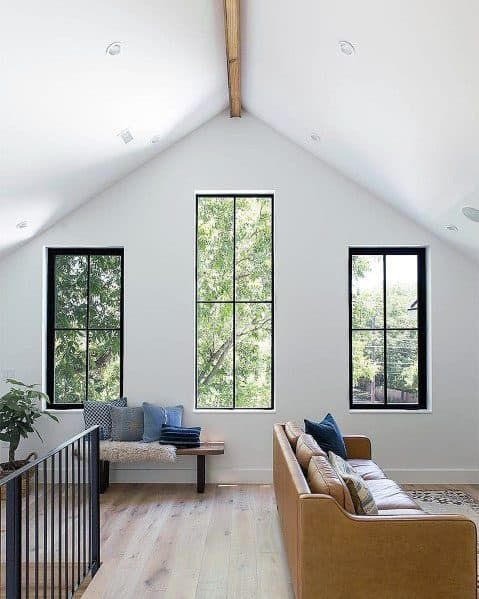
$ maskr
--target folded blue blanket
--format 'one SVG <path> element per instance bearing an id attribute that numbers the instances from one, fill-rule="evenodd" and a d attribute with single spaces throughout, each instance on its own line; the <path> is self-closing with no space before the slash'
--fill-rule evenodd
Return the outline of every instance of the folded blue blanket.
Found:
<path id="1" fill-rule="evenodd" d="M 193 433 L 200 434 L 201 432 L 201 427 L 183 427 L 171 426 L 163 425 L 161 430 L 162 434 L 164 432 L 171 432 L 184 433 L 188 434 L 189 433 Z"/>
<path id="2" fill-rule="evenodd" d="M 160 433 L 160 444 L 167 444 L 174 445 L 181 448 L 197 447 L 200 446 L 200 439 L 201 427 L 188 427 L 163 426 Z"/>

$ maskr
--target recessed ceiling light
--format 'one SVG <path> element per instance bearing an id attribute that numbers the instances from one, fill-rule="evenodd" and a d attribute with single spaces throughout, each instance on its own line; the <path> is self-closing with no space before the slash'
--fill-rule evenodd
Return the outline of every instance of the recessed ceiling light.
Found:
<path id="1" fill-rule="evenodd" d="M 125 129 L 118 134 L 118 138 L 119 136 L 125 144 L 127 144 L 133 140 L 133 136 L 130 130 L 129 129 Z"/>
<path id="2" fill-rule="evenodd" d="M 340 42 L 339 40 L 339 46 L 342 53 L 349 56 L 353 55 L 355 52 L 355 48 L 351 42 L 345 40 L 341 40 Z"/>
<path id="3" fill-rule="evenodd" d="M 479 210 L 475 208 L 467 206 L 462 208 L 462 213 L 469 219 L 475 222 L 479 222 Z"/>
<path id="4" fill-rule="evenodd" d="M 121 43 L 119 42 L 114 42 L 110 44 L 109 44 L 106 49 L 106 54 L 110 55 L 111 56 L 116 56 L 120 54 L 121 52 Z"/>
<path id="5" fill-rule="evenodd" d="M 319 134 L 313 132 L 310 137 L 311 137 L 311 140 L 315 142 L 319 142 L 320 140 L 321 139 Z"/>
<path id="6" fill-rule="evenodd" d="M 151 142 L 152 144 L 156 144 L 161 142 L 162 141 L 162 137 L 160 135 L 156 135 L 152 137 Z"/>
<path id="7" fill-rule="evenodd" d="M 445 225 L 445 229 L 450 232 L 458 232 L 459 230 L 459 229 L 456 225 L 452 224 L 447 224 L 449 225 Z"/>
<path id="8" fill-rule="evenodd" d="M 17 222 L 16 227 L 19 230 L 23 230 L 27 228 L 28 226 L 28 221 L 26 220 L 19 220 L 21 221 Z"/>

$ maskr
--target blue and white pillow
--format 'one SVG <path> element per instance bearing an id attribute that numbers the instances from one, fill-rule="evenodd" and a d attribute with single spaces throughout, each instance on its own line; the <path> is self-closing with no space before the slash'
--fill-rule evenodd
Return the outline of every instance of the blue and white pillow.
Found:
<path id="1" fill-rule="evenodd" d="M 127 407 L 127 398 L 124 397 L 119 399 L 108 401 L 99 401 L 89 400 L 84 402 L 83 407 L 84 420 L 86 429 L 96 425 L 100 425 L 100 440 L 110 439 L 112 426 L 111 411 L 113 406 L 120 407 Z"/>

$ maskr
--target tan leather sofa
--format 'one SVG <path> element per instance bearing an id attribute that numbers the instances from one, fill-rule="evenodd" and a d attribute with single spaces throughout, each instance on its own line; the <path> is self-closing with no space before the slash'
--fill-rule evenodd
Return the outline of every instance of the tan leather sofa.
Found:
<path id="1" fill-rule="evenodd" d="M 378 505 L 379 514 L 375 516 L 362 516 L 354 514 L 350 505 L 343 506 L 345 499 L 338 482 L 328 470 L 327 460 L 318 453 L 310 458 L 307 470 L 308 439 L 302 439 L 298 446 L 302 467 L 295 454 L 300 432 L 289 425 L 288 436 L 282 423 L 274 426 L 274 486 L 286 551 L 296 599 L 476 599 L 476 528 L 472 521 L 458 515 L 426 515 L 371 459 L 370 440 L 362 436 L 344 436 L 349 462 L 367 480 Z M 307 478 L 308 470 L 311 486 L 333 492 L 312 493 Z"/>

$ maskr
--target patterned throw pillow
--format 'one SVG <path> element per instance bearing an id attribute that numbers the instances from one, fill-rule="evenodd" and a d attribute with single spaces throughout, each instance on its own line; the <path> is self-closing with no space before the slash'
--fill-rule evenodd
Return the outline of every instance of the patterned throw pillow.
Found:
<path id="1" fill-rule="evenodd" d="M 328 457 L 331 464 L 340 477 L 346 474 L 356 474 L 356 471 L 352 468 L 348 462 L 330 450 L 328 453 Z"/>
<path id="2" fill-rule="evenodd" d="M 100 425 L 100 439 L 104 440 L 111 438 L 111 428 L 112 424 L 111 417 L 111 412 L 112 406 L 123 407 L 127 407 L 127 398 L 125 397 L 116 400 L 108 401 L 98 401 L 90 400 L 84 402 L 83 407 L 84 420 L 86 429 L 96 425 Z"/>
<path id="3" fill-rule="evenodd" d="M 138 441 L 142 440 L 144 429 L 144 413 L 142 407 L 120 407 L 112 406 L 111 413 L 112 426 L 111 431 L 111 437 L 112 441 Z"/>
<path id="4" fill-rule="evenodd" d="M 367 484 L 359 474 L 355 473 L 353 474 L 344 474 L 342 477 L 350 493 L 357 514 L 366 515 L 378 515 L 378 509 L 373 496 Z"/>
<path id="5" fill-rule="evenodd" d="M 349 491 L 357 514 L 372 515 L 378 514 L 378 508 L 367 484 L 361 476 L 341 457 L 330 451 L 328 454 L 329 460 L 334 469 L 337 473 L 344 481 Z"/>

